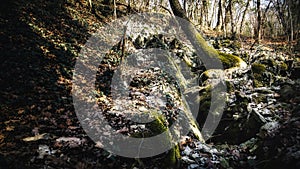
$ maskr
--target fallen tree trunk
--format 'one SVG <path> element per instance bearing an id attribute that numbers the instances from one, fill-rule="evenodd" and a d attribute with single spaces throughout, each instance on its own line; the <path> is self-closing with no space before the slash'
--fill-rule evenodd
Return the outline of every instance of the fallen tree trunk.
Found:
<path id="1" fill-rule="evenodd" d="M 207 44 L 199 32 L 196 31 L 191 22 L 185 22 L 189 20 L 185 14 L 178 0 L 169 0 L 170 5 L 175 16 L 182 18 L 182 20 L 178 18 L 177 19 L 178 22 L 183 31 L 192 45 L 195 49 L 198 55 L 201 55 L 201 60 L 205 63 L 205 67 L 208 69 L 221 69 L 222 65 L 219 59 L 218 58 L 218 52 L 211 47 L 207 45 Z M 191 24 L 186 24 L 186 23 L 190 23 Z"/>
<path id="2" fill-rule="evenodd" d="M 213 133 L 218 124 L 218 123 L 221 118 L 223 110 L 225 105 L 226 99 L 222 94 L 222 93 L 226 92 L 226 85 L 225 87 L 219 79 L 223 79 L 226 74 L 231 74 L 236 70 L 242 68 L 246 68 L 247 64 L 240 58 L 236 56 L 222 53 L 219 52 L 212 47 L 208 45 L 204 39 L 198 31 L 194 27 L 187 17 L 178 0 L 169 0 L 170 5 L 175 16 L 177 16 L 176 20 L 183 31 L 187 38 L 195 49 L 198 56 L 201 60 L 205 66 L 207 70 L 207 74 L 216 80 L 217 83 L 214 86 L 212 83 L 212 87 L 220 84 L 220 88 L 211 91 L 211 103 L 215 106 L 211 106 L 209 112 L 209 116 L 208 116 L 204 125 L 202 129 L 202 134 L 199 130 L 198 125 L 195 121 L 193 117 L 189 115 L 190 110 L 186 113 L 189 119 L 191 128 L 192 128 L 194 133 L 198 133 L 199 140 L 203 142 L 210 137 Z M 210 87 L 209 83 L 206 87 Z M 227 71 L 224 71 L 224 66 Z M 200 91 L 196 90 L 195 92 Z"/>

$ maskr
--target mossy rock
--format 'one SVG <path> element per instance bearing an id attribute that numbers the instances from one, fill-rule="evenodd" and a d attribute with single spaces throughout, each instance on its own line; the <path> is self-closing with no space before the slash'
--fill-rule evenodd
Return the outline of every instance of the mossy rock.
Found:
<path id="1" fill-rule="evenodd" d="M 255 87 L 262 87 L 266 86 L 266 83 L 264 82 L 263 75 L 259 73 L 254 73 L 253 76 L 254 77 L 253 82 Z"/>
<path id="2" fill-rule="evenodd" d="M 254 63 L 257 64 L 261 64 L 265 65 L 265 66 L 267 70 L 272 72 L 275 73 L 277 72 L 277 70 L 279 67 L 278 63 L 272 58 L 269 58 L 265 60 L 261 60 L 260 63 Z"/>
<path id="3" fill-rule="evenodd" d="M 167 128 L 165 121 L 166 123 L 165 117 L 162 115 L 157 115 L 156 119 L 155 120 L 151 122 L 146 124 L 146 128 L 147 128 L 152 132 L 151 135 L 152 137 L 152 133 L 154 136 L 160 134 L 168 129 Z M 148 137 L 150 137 L 149 135 Z"/>
<path id="4" fill-rule="evenodd" d="M 263 81 L 263 74 L 262 76 L 263 72 L 267 71 L 266 70 L 266 66 L 263 64 L 258 63 L 254 63 L 251 65 L 251 69 L 253 73 L 253 79 L 254 77 L 253 82 L 255 87 L 263 87 L 265 85 Z"/>
<path id="5" fill-rule="evenodd" d="M 168 152 L 164 160 L 164 163 L 162 164 L 163 168 L 168 169 L 180 168 L 179 167 L 179 159 L 181 158 L 179 146 L 177 145 L 170 150 Z"/>
<path id="6" fill-rule="evenodd" d="M 161 114 L 155 111 L 151 112 L 148 112 L 155 117 L 153 121 L 146 124 L 145 127 L 147 130 L 147 132 L 143 132 L 135 133 L 131 135 L 132 137 L 141 138 L 152 137 L 160 134 L 164 132 L 168 129 L 164 115 Z M 180 151 L 178 145 L 176 145 L 172 148 L 166 153 L 159 155 L 159 161 L 156 162 L 167 169 L 178 168 L 179 161 L 180 155 Z M 169 144 L 172 140 L 171 136 L 167 133 L 165 133 L 165 135 L 164 139 L 160 140 L 157 144 Z M 144 160 L 140 160 L 140 163 L 143 163 Z M 145 163 L 147 163 L 146 160 Z"/>
<path id="7" fill-rule="evenodd" d="M 226 69 L 233 67 L 240 66 L 240 65 L 246 63 L 239 57 L 231 54 L 221 53 L 223 52 L 218 52 L 219 55 L 218 56 L 224 67 Z"/>
<path id="8" fill-rule="evenodd" d="M 270 72 L 266 72 L 268 71 L 264 72 L 260 74 L 254 74 L 254 76 L 256 84 L 253 85 L 256 87 L 270 86 L 273 82 L 274 84 L 274 74 Z"/>
<path id="9" fill-rule="evenodd" d="M 167 126 L 165 117 L 161 114 L 155 111 L 151 112 L 149 112 L 153 117 L 154 115 L 154 120 L 148 123 L 146 123 L 145 128 L 148 130 L 144 132 L 133 133 L 131 136 L 133 137 L 140 138 L 152 137 L 160 134 L 167 130 L 168 128 Z"/>
<path id="10" fill-rule="evenodd" d="M 259 74 L 266 71 L 266 66 L 263 64 L 258 63 L 254 63 L 251 65 L 251 69 L 253 73 L 258 73 Z"/>
<path id="11" fill-rule="evenodd" d="M 267 67 L 263 64 L 257 63 L 253 63 L 252 66 L 253 78 L 254 86 L 257 87 L 262 87 L 271 85 L 274 81 L 274 74 L 268 71 L 267 72 Z"/>
<path id="12" fill-rule="evenodd" d="M 236 40 L 232 41 L 229 39 L 224 39 L 226 40 L 222 40 L 220 43 L 220 40 L 216 40 L 212 43 L 214 44 L 212 44 L 215 49 L 221 49 L 222 47 L 229 48 L 233 49 L 234 50 L 241 48 L 241 44 L 237 41 Z"/>
<path id="13" fill-rule="evenodd" d="M 285 76 L 287 75 L 288 68 L 289 68 L 287 64 L 284 62 L 280 62 L 282 63 L 279 63 L 278 67 L 280 75 Z"/>
<path id="14" fill-rule="evenodd" d="M 272 58 L 270 58 L 266 60 L 266 65 L 269 67 L 275 67 L 277 65 L 276 61 Z"/>
<path id="15" fill-rule="evenodd" d="M 291 87 L 293 86 L 288 85 L 284 85 L 283 87 L 282 85 L 280 92 L 281 100 L 290 100 L 290 99 L 295 97 L 297 96 L 297 92 L 294 91 L 296 90 Z"/>

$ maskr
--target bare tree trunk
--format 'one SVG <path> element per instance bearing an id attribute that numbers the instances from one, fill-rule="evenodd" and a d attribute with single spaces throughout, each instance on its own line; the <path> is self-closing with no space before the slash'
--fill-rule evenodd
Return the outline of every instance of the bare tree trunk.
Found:
<path id="1" fill-rule="evenodd" d="M 183 3 L 183 8 L 186 13 L 187 13 L 187 0 L 184 0 Z"/>
<path id="2" fill-rule="evenodd" d="M 208 24 L 208 5 L 209 5 L 207 0 L 202 0 L 203 8 L 203 12 L 204 20 L 203 25 L 204 27 L 208 26 L 209 22 Z"/>
<path id="3" fill-rule="evenodd" d="M 189 3 L 189 8 L 187 14 L 188 18 L 192 20 L 193 22 L 195 18 L 194 19 L 194 14 L 196 10 L 195 11 L 196 5 L 192 2 Z"/>
<path id="4" fill-rule="evenodd" d="M 242 34 L 242 31 L 244 23 L 245 16 L 249 6 L 250 2 L 250 0 L 247 0 L 246 7 L 245 5 L 245 10 L 243 11 L 242 20 L 241 19 L 239 34 Z"/>
<path id="5" fill-rule="evenodd" d="M 201 58 L 202 62 L 204 63 L 207 70 L 212 69 L 222 69 L 222 64 L 220 60 L 219 59 L 219 53 L 212 47 L 208 45 L 199 32 L 197 32 L 193 25 L 189 22 L 188 23 L 184 22 L 180 19 L 177 19 L 177 21 L 187 38 L 190 42 L 196 51 L 196 52 Z M 172 10 L 175 15 L 189 21 L 186 15 L 179 2 L 179 0 L 169 0 L 170 5 Z M 188 116 L 190 126 L 193 132 L 197 134 L 197 136 L 200 141 L 204 141 L 202 134 L 199 130 L 197 124 L 191 115 L 187 112 L 187 118 Z M 232 70 L 234 70 L 238 68 L 242 68 L 246 67 L 246 64 L 242 59 L 235 56 L 234 58 L 238 60 Z M 219 118 L 219 114 L 215 113 L 212 118 L 214 119 Z M 220 95 L 218 96 L 222 98 L 219 100 L 225 100 L 225 97 L 224 97 Z M 222 103 L 220 103 L 219 106 L 222 107 Z M 204 127 L 205 129 L 205 124 Z"/>
<path id="6" fill-rule="evenodd" d="M 219 0 L 218 4 L 218 8 L 217 21 L 216 27 L 214 29 L 218 31 L 218 29 L 219 31 L 221 27 L 222 15 L 222 0 Z"/>
<path id="7" fill-rule="evenodd" d="M 212 25 L 214 20 L 213 19 L 215 14 L 215 10 L 217 5 L 215 4 L 217 4 L 217 0 L 215 0 L 213 4 L 211 17 L 209 21 L 209 25 L 208 26 L 212 28 L 213 26 Z"/>
<path id="8" fill-rule="evenodd" d="M 117 6 L 116 8 L 116 0 L 113 0 L 114 10 L 114 19 L 117 19 L 117 15 L 116 10 Z"/>
<path id="9" fill-rule="evenodd" d="M 257 12 L 257 23 L 255 31 L 255 39 L 256 43 L 260 43 L 261 35 L 261 29 L 260 31 L 261 23 L 261 15 L 260 4 L 260 0 L 257 0 L 256 8 Z"/>
<path id="10" fill-rule="evenodd" d="M 235 24 L 233 18 L 233 9 L 232 11 L 233 5 L 232 0 L 229 0 L 229 10 L 231 25 L 231 37 L 232 39 L 236 39 L 235 26 Z"/>
<path id="11" fill-rule="evenodd" d="M 202 59 L 204 63 L 208 63 L 206 68 L 208 69 L 217 68 L 221 68 L 219 67 L 215 67 L 219 64 L 213 64 L 215 63 L 213 62 L 218 63 L 221 62 L 217 59 L 218 57 L 218 53 L 216 50 L 209 46 L 207 44 L 203 38 L 194 28 L 192 24 L 180 23 L 182 21 L 178 20 L 179 24 L 186 35 L 186 36 L 194 47 L 198 54 L 202 56 L 207 56 L 202 58 Z M 178 0 L 169 0 L 173 13 L 178 17 L 182 18 L 188 21 L 190 21 L 189 20 L 185 14 L 184 10 L 182 9 L 180 4 Z M 204 141 L 203 137 L 197 126 L 195 121 L 191 118 L 190 120 L 191 120 L 190 124 L 192 124 L 191 127 L 193 131 L 197 136 L 199 140 Z"/>
<path id="12" fill-rule="evenodd" d="M 293 17 L 291 11 L 290 4 L 288 7 L 288 11 L 290 23 L 290 42 L 293 42 L 294 39 L 293 34 L 294 34 L 293 29 Z"/>
<path id="13" fill-rule="evenodd" d="M 262 21 L 261 22 L 262 26 L 261 31 L 261 39 L 263 39 L 264 35 L 265 23 L 267 16 L 266 16 L 272 2 L 273 1 L 270 1 L 267 6 L 263 14 Z"/>
<path id="14" fill-rule="evenodd" d="M 196 21 L 198 24 L 201 23 L 202 19 L 203 18 L 199 17 L 201 14 L 201 6 L 199 1 L 195 1 L 195 4 L 196 8 L 195 9 Z"/>
<path id="15" fill-rule="evenodd" d="M 230 16 L 231 1 L 232 0 L 229 0 L 228 3 L 228 4 L 225 9 L 225 15 L 223 25 L 223 27 L 225 31 L 225 35 L 227 38 L 228 34 L 228 23 L 229 25 L 231 14 Z"/>

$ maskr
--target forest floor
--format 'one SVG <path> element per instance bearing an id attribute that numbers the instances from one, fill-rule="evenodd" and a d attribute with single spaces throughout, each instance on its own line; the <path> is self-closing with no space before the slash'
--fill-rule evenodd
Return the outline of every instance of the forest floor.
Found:
<path id="1" fill-rule="evenodd" d="M 82 128 L 74 109 L 72 95 L 72 80 L 75 63 L 79 52 L 90 36 L 106 23 L 112 19 L 112 10 L 107 6 L 98 3 L 96 11 L 89 10 L 88 3 L 82 3 L 69 0 L 46 1 L 36 0 L 26 2 L 19 0 L 11 0 L 1 5 L 0 32 L 0 48 L 1 52 L 0 65 L 1 69 L 0 78 L 0 113 L 0 169 L 9 169 L 26 168 L 30 169 L 41 168 L 53 169 L 64 168 L 74 168 L 78 169 L 87 168 L 159 168 L 159 157 L 147 158 L 140 161 L 111 154 L 90 139 Z M 275 42 L 264 42 L 260 45 L 256 45 L 251 49 L 252 43 L 246 41 L 236 45 L 230 40 L 214 38 L 207 36 L 207 41 L 223 52 L 234 51 L 250 65 L 256 63 L 265 64 L 261 66 L 256 64 L 256 68 L 267 69 L 266 74 L 272 73 L 270 86 L 268 80 L 264 81 L 265 75 L 258 75 L 258 80 L 262 79 L 263 83 L 253 88 L 263 93 L 263 99 L 257 97 L 253 103 L 262 106 L 268 106 L 269 101 L 278 107 L 267 108 L 274 114 L 266 113 L 262 118 L 266 120 L 265 124 L 277 124 L 266 129 L 266 133 L 258 138 L 262 125 L 254 127 L 255 133 L 251 133 L 246 137 L 234 135 L 237 139 L 235 143 L 222 142 L 228 135 L 210 140 L 206 152 L 201 152 L 196 149 L 198 141 L 191 136 L 182 151 L 181 167 L 188 168 L 241 168 L 255 168 L 288 166 L 293 169 L 299 167 L 300 151 L 299 147 L 300 129 L 300 102 L 299 55 L 285 45 Z M 265 62 L 272 53 L 282 59 L 271 64 Z M 118 6 L 118 17 L 126 14 L 125 6 Z M 198 160 L 207 160 L 202 164 L 193 157 L 197 153 L 205 157 Z M 243 84 L 239 82 L 239 86 L 234 86 L 237 90 L 232 93 L 241 93 Z M 249 95 L 236 94 L 235 97 L 247 98 Z M 266 99 L 266 94 L 272 94 L 273 101 Z M 219 150 L 217 154 L 214 150 L 214 146 Z M 233 84 L 235 80 L 228 82 Z M 190 145 L 190 151 L 186 148 Z M 213 160 L 217 156 L 218 160 Z M 262 114 L 259 110 L 258 114 Z"/>

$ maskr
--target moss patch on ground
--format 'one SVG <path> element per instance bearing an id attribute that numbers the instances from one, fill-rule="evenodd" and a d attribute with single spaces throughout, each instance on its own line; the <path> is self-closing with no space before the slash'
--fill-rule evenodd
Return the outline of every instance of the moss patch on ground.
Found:
<path id="1" fill-rule="evenodd" d="M 265 71 L 266 71 L 266 66 L 263 64 L 257 63 L 253 63 L 251 66 L 252 72 L 254 73 L 258 73 L 259 74 Z"/>

